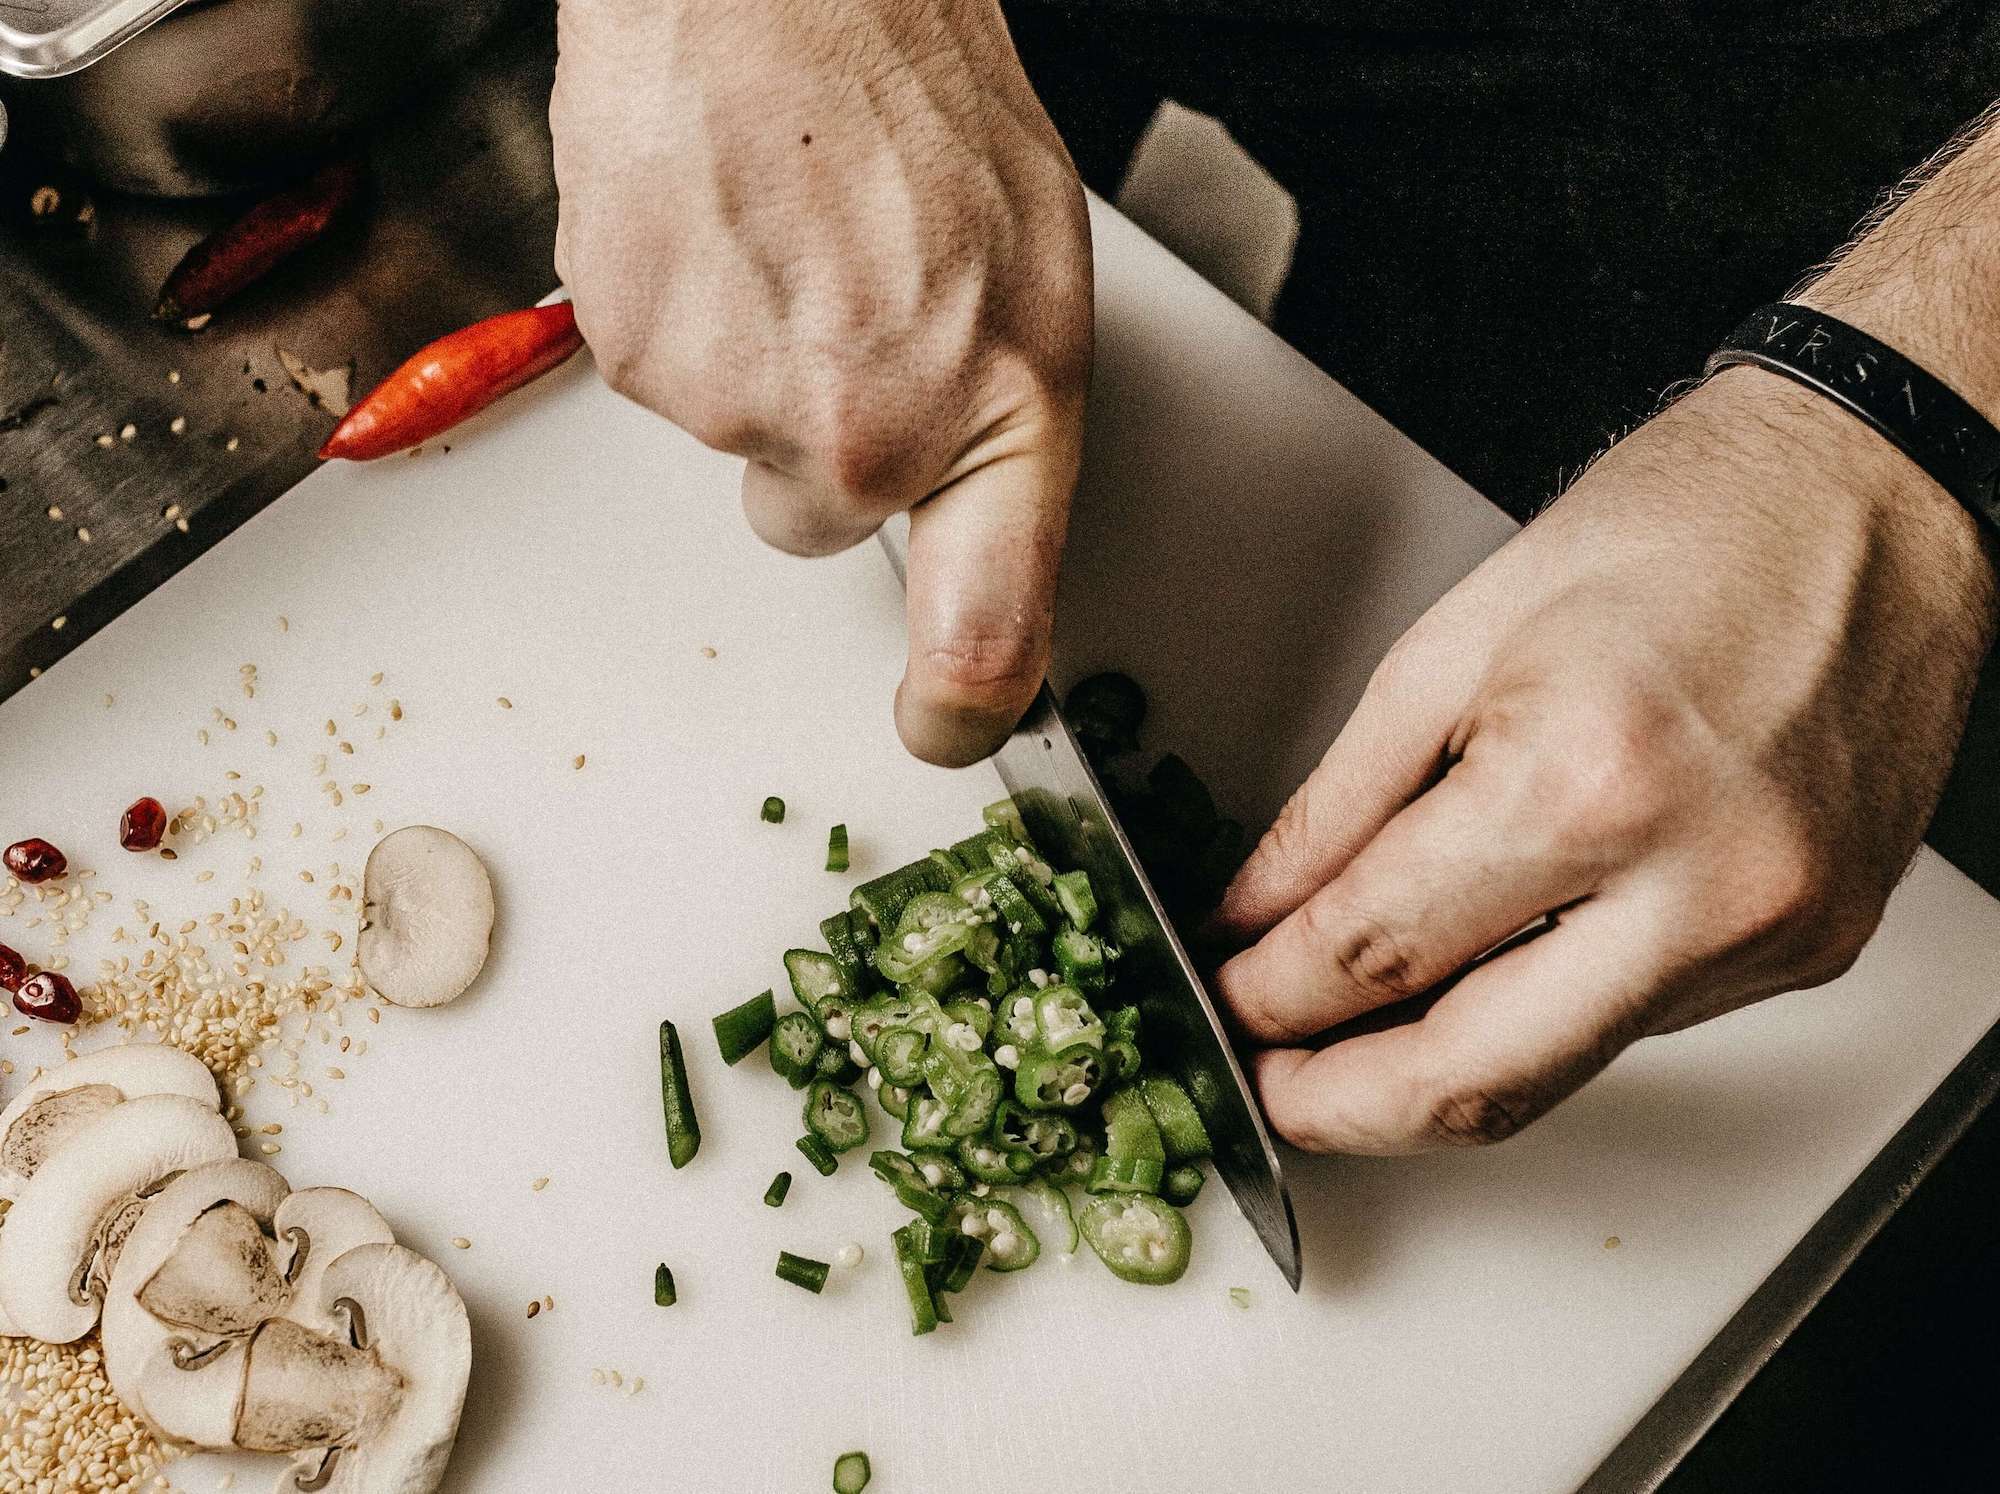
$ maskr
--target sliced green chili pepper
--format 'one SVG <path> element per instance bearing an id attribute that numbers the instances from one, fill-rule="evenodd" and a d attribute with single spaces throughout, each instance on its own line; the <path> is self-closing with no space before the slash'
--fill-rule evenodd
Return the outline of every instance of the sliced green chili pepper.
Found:
<path id="1" fill-rule="evenodd" d="M 1015 1096 L 1022 1105 L 1031 1110 L 1073 1109 L 1085 1103 L 1103 1082 L 1104 1066 L 1102 1055 L 1090 1045 L 1079 1044 L 1057 1053 L 1038 1048 L 1023 1054 L 1015 1076 Z"/>
<path id="2" fill-rule="evenodd" d="M 668 1265 L 663 1262 L 657 1266 L 654 1279 L 654 1300 L 657 1306 L 665 1307 L 674 1305 L 677 1301 L 677 1293 L 673 1275 Z"/>
<path id="3" fill-rule="evenodd" d="M 961 1196 L 953 1205 L 953 1217 L 961 1234 L 983 1241 L 987 1245 L 987 1269 L 1003 1273 L 1024 1269 L 1039 1256 L 1039 1240 L 1010 1203 L 994 1197 Z"/>
<path id="4" fill-rule="evenodd" d="M 838 1164 L 837 1157 L 820 1136 L 809 1132 L 794 1142 L 797 1148 L 822 1176 L 830 1176 L 836 1171 Z"/>
<path id="5" fill-rule="evenodd" d="M 1184 1163 L 1166 1170 L 1158 1189 L 1160 1196 L 1170 1203 L 1183 1208 L 1193 1203 L 1204 1185 L 1205 1176 L 1199 1167 L 1191 1163 Z"/>
<path id="6" fill-rule="evenodd" d="M 671 1165 L 678 1170 L 693 1159 L 700 1145 L 700 1131 L 693 1104 L 682 1047 L 674 1023 L 664 1019 L 660 1025 L 660 1065 L 665 1129 Z"/>
<path id="7" fill-rule="evenodd" d="M 987 1042 L 993 1029 L 994 1019 L 990 1003 L 973 998 L 960 998 L 943 1004 L 944 1015 L 954 1023 L 962 1023 L 973 1030 L 982 1046 Z"/>
<path id="8" fill-rule="evenodd" d="M 1159 1129 L 1168 1162 L 1180 1162 L 1203 1159 L 1212 1155 L 1212 1144 L 1198 1111 L 1186 1090 L 1175 1079 L 1163 1074 L 1153 1074 L 1140 1079 L 1135 1087 Z"/>
<path id="9" fill-rule="evenodd" d="M 787 1251 L 780 1251 L 775 1272 L 778 1278 L 817 1294 L 822 1291 L 830 1273 L 830 1264 L 797 1255 Z"/>
<path id="10" fill-rule="evenodd" d="M 899 996 L 880 998 L 865 1003 L 855 1009 L 851 1026 L 851 1038 L 873 1062 L 878 1062 L 877 1049 L 882 1035 L 890 1029 L 912 1025 L 918 1012 L 917 1004 Z"/>
<path id="11" fill-rule="evenodd" d="M 869 1130 L 866 1110 L 857 1096 L 850 1090 L 823 1079 L 815 1079 L 811 1084 L 803 1109 L 803 1121 L 810 1133 L 820 1138 L 831 1152 L 838 1153 L 848 1151 L 866 1142 Z"/>
<path id="12" fill-rule="evenodd" d="M 1105 1156 L 1115 1162 L 1147 1160 L 1164 1163 L 1167 1155 L 1159 1127 L 1135 1086 L 1127 1086 L 1112 1091 L 1104 1099 L 1102 1109 L 1105 1126 Z"/>
<path id="13" fill-rule="evenodd" d="M 861 1077 L 862 1070 L 853 1062 L 845 1044 L 835 1044 L 829 1039 L 821 1050 L 815 1069 L 816 1076 L 827 1079 L 840 1086 L 849 1086 Z"/>
<path id="14" fill-rule="evenodd" d="M 824 1017 L 821 1007 L 831 1001 L 851 1003 L 858 999 L 858 988 L 852 989 L 841 978 L 837 962 L 832 955 L 809 949 L 792 949 L 785 952 L 784 962 L 794 994 L 802 1006 Z"/>
<path id="15" fill-rule="evenodd" d="M 1182 1276 L 1191 1257 L 1191 1235 L 1185 1219 L 1175 1206 L 1151 1194 L 1116 1193 L 1093 1196 L 1085 1204 L 1081 1221 L 1081 1233 L 1108 1268 L 1121 1279 L 1140 1284 L 1168 1284 Z"/>
<path id="16" fill-rule="evenodd" d="M 1063 1231 L 1067 1242 L 1063 1247 L 1064 1253 L 1073 1255 L 1079 1247 L 1079 1233 L 1066 1190 L 1045 1179 L 1037 1179 L 1026 1185 L 1029 1192 Z"/>
<path id="17" fill-rule="evenodd" d="M 804 1011 L 789 1012 L 778 1021 L 771 1035 L 769 1057 L 772 1069 L 795 1089 L 805 1089 L 818 1074 L 818 1063 L 826 1045 L 820 1025 Z"/>
<path id="18" fill-rule="evenodd" d="M 1038 1039 L 1038 1030 L 1035 1019 L 1034 991 L 1030 988 L 1001 997 L 998 1008 L 998 1024 L 1007 1041 L 1022 1050 L 1035 1045 Z"/>
<path id="19" fill-rule="evenodd" d="M 872 1467 L 868 1456 L 865 1452 L 855 1451 L 842 1454 L 835 1461 L 832 1478 L 832 1488 L 835 1494 L 862 1494 L 872 1477 Z"/>
<path id="20" fill-rule="evenodd" d="M 950 1112 L 946 1103 L 923 1091 L 913 1091 L 909 1102 L 902 1135 L 902 1145 L 906 1151 L 933 1150 L 947 1150 L 956 1143 L 945 1131 L 945 1121 Z"/>
<path id="21" fill-rule="evenodd" d="M 906 903 L 922 892 L 946 892 L 952 884 L 938 865 L 927 858 L 899 868 L 862 884 L 850 894 L 850 907 L 863 915 L 871 925 L 885 937 L 896 925 Z"/>
<path id="22" fill-rule="evenodd" d="M 761 811 L 761 819 L 766 823 L 780 824 L 784 821 L 786 809 L 785 802 L 781 797 L 771 796 L 764 800 Z"/>
<path id="23" fill-rule="evenodd" d="M 1162 1191 L 1166 1165 L 1159 1159 L 1147 1157 L 1114 1158 L 1100 1155 L 1093 1164 L 1086 1190 L 1094 1194 L 1116 1192 L 1157 1193 Z"/>
<path id="24" fill-rule="evenodd" d="M 863 999 L 869 982 L 870 968 L 868 953 L 857 938 L 849 914 L 843 910 L 821 921 L 820 932 L 828 946 L 840 995 L 851 1001 Z M 800 983 L 795 975 L 793 979 L 795 993 Z"/>
<path id="25" fill-rule="evenodd" d="M 961 1234 L 953 1234 L 945 1242 L 945 1261 L 931 1267 L 933 1293 L 941 1308 L 947 1295 L 963 1291 L 972 1278 L 985 1248 L 984 1242 Z M 949 1321 L 948 1316 L 941 1320 Z"/>
<path id="26" fill-rule="evenodd" d="M 1066 1117 L 1058 1113 L 1029 1112 L 1014 1099 L 1003 1102 L 996 1114 L 993 1127 L 993 1138 L 1006 1150 L 1025 1153 L 1037 1162 L 1065 1155 L 1076 1148 L 1079 1138 L 1076 1126 Z"/>
<path id="27" fill-rule="evenodd" d="M 844 823 L 833 825 L 829 833 L 825 870 L 829 872 L 846 872 L 849 868 L 849 843 L 847 827 Z"/>
<path id="28" fill-rule="evenodd" d="M 987 1136 L 968 1136 L 959 1140 L 955 1155 L 968 1174 L 976 1180 L 992 1185 L 1006 1186 L 1019 1183 L 1034 1170 L 1035 1158 L 1027 1151 L 1009 1150 Z"/>
<path id="29" fill-rule="evenodd" d="M 1087 931 L 1097 915 L 1097 903 L 1088 873 L 1082 869 L 1055 875 L 1051 890 L 1064 917 L 1077 931 Z"/>
<path id="30" fill-rule="evenodd" d="M 1120 1040 L 1136 1042 L 1139 1037 L 1142 1019 L 1140 1008 L 1135 1003 L 1114 1008 L 1104 1014 L 1107 1040 Z"/>
<path id="31" fill-rule="evenodd" d="M 933 1332 L 939 1322 L 926 1264 L 922 1258 L 917 1231 L 925 1229 L 923 1221 L 919 1220 L 903 1226 L 892 1233 L 894 1253 L 911 1310 L 913 1336 Z"/>
<path id="32" fill-rule="evenodd" d="M 1143 1064 L 1142 1055 L 1136 1043 L 1128 1040 L 1107 1040 L 1104 1049 L 1107 1082 L 1114 1084 L 1124 1083 L 1138 1076 Z"/>
<path id="33" fill-rule="evenodd" d="M 991 896 L 994 909 L 1011 933 L 1039 939 L 1048 934 L 1048 925 L 1040 910 L 1027 896 L 1020 881 L 1003 870 L 987 884 L 986 890 Z"/>
<path id="34" fill-rule="evenodd" d="M 952 851 L 943 849 L 932 849 L 927 858 L 936 864 L 945 874 L 949 881 L 953 881 L 965 875 L 968 870 L 966 863 Z"/>
<path id="35" fill-rule="evenodd" d="M 1108 954 L 1103 943 L 1093 935 L 1071 927 L 1065 927 L 1057 932 L 1052 942 L 1052 953 L 1064 983 L 1086 993 L 1097 994 L 1105 990 L 1109 982 Z"/>
<path id="36" fill-rule="evenodd" d="M 945 892 L 924 892 L 912 897 L 905 905 L 893 932 L 885 935 L 873 953 L 873 963 L 882 976 L 893 983 L 902 984 L 916 980 L 920 971 L 932 962 L 962 951 L 969 941 L 975 914 L 960 900 Z"/>
<path id="37" fill-rule="evenodd" d="M 1032 840 L 1028 832 L 1019 808 L 1011 798 L 1005 798 L 986 805 L 982 811 L 982 819 L 989 829 L 999 831 L 1021 845 L 1033 845 Z"/>
<path id="38" fill-rule="evenodd" d="M 763 1196 L 763 1201 L 768 1207 L 777 1208 L 782 1206 L 788 1194 L 793 1177 L 789 1171 L 781 1171 L 776 1175 Z"/>
<path id="39" fill-rule="evenodd" d="M 716 1016 L 712 1023 L 720 1052 L 726 1064 L 733 1066 L 770 1037 L 776 1022 L 774 991 L 767 990 L 738 1006 Z"/>
<path id="40" fill-rule="evenodd" d="M 878 1149 L 870 1158 L 871 1171 L 892 1187 L 899 1201 L 928 1222 L 939 1222 L 949 1213 L 951 1205 L 949 1193 L 930 1183 L 912 1159 L 902 1153 Z"/>
<path id="41" fill-rule="evenodd" d="M 912 1089 L 885 1082 L 875 1092 L 882 1109 L 897 1121 L 907 1121 L 912 1095 Z"/>
<path id="42" fill-rule="evenodd" d="M 1079 1044 L 1102 1047 L 1105 1037 L 1105 1026 L 1085 997 L 1073 987 L 1057 984 L 1043 989 L 1035 999 L 1035 1011 L 1038 1034 L 1042 1046 L 1051 1051 L 1060 1051 Z"/>
<path id="43" fill-rule="evenodd" d="M 923 1081 L 923 1058 L 930 1040 L 922 1033 L 911 1027 L 899 1026 L 887 1029 L 876 1039 L 875 1050 L 876 1064 L 887 1083 L 910 1087 Z"/>

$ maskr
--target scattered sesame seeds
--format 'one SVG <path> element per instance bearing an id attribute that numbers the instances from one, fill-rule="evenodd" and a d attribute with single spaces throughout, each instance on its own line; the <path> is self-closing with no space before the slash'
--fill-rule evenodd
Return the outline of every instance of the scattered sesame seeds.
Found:
<path id="1" fill-rule="evenodd" d="M 179 517 L 181 513 L 181 509 L 179 503 L 170 503 L 162 509 L 162 518 L 166 520 L 171 521 Z"/>
<path id="2" fill-rule="evenodd" d="M 94 1331 L 75 1344 L 58 1346 L 23 1338 L 0 1339 L 0 1403 L 9 1407 L 4 1424 L 0 1424 L 0 1487 L 25 1490 L 90 1489 L 95 1494 L 133 1494 L 143 1488 L 163 1486 L 160 1470 L 169 1456 L 111 1389 L 102 1367 L 102 1354 Z"/>
<path id="3" fill-rule="evenodd" d="M 1620 1237 L 1613 1235 L 1605 1239 L 1603 1248 L 1606 1250 L 1614 1250 L 1620 1247 L 1621 1243 Z"/>
<path id="4" fill-rule="evenodd" d="M 81 543 L 87 544 L 92 542 L 92 533 L 88 527 L 78 527 L 75 532 L 77 540 Z"/>
<path id="5" fill-rule="evenodd" d="M 134 424 L 127 421 L 121 428 L 118 434 L 121 441 L 130 442 L 138 436 L 138 427 Z"/>
<path id="6" fill-rule="evenodd" d="M 46 511 L 47 517 L 53 521 L 58 521 L 62 519 L 63 515 L 63 511 L 59 505 L 50 505 Z"/>
<path id="7" fill-rule="evenodd" d="M 287 616 L 280 615 L 277 620 L 279 630 L 281 633 L 289 631 L 289 621 Z"/>
<path id="8" fill-rule="evenodd" d="M 469 1250 L 471 1247 L 471 1242 L 468 1238 L 461 1236 L 453 1238 L 451 1242 L 454 1248 L 461 1250 Z"/>
<path id="9" fill-rule="evenodd" d="M 527 1307 L 526 1314 L 527 1318 L 531 1320 L 538 1316 L 541 1311 L 541 1304 L 539 1300 L 531 1300 Z"/>
<path id="10" fill-rule="evenodd" d="M 168 371 L 167 380 L 170 384 L 177 384 L 181 382 L 181 372 L 177 369 L 173 369 Z"/>
<path id="11" fill-rule="evenodd" d="M 546 1295 L 543 1299 L 544 1311 L 553 1311 L 555 1308 L 555 1303 L 552 1295 Z"/>
<path id="12" fill-rule="evenodd" d="M 378 671 L 372 675 L 369 682 L 371 686 L 378 686 L 383 683 L 385 676 L 383 672 Z"/>
<path id="13" fill-rule="evenodd" d="M 403 709 L 399 700 L 392 700 L 390 704 L 389 713 L 392 720 L 399 721 L 403 719 Z"/>
<path id="14" fill-rule="evenodd" d="M 573 760 L 573 769 L 578 770 L 583 769 L 586 763 L 586 756 L 583 754 L 577 754 Z"/>
<path id="15" fill-rule="evenodd" d="M 711 646 L 704 646 L 700 651 L 703 657 L 709 659 L 715 659 L 718 655 L 716 649 Z"/>
<path id="16" fill-rule="evenodd" d="M 543 1176 L 536 1179 L 530 1184 L 533 1191 L 538 1192 L 542 1191 L 547 1187 L 551 1180 L 549 1176 Z"/>
<path id="17" fill-rule="evenodd" d="M 232 435 L 226 440 L 224 448 L 227 452 L 234 452 L 239 449 L 240 442 L 239 438 Z"/>
<path id="18" fill-rule="evenodd" d="M 510 710 L 514 708 L 513 703 L 509 697 L 501 696 L 496 699 L 498 704 L 501 708 Z"/>
<path id="19" fill-rule="evenodd" d="M 59 615 L 52 620 L 51 626 L 53 631 L 61 631 L 66 625 L 68 620 L 66 615 Z"/>
<path id="20" fill-rule="evenodd" d="M 103 433 L 95 436 L 95 444 L 100 448 L 111 448 L 115 443 L 114 437 L 107 433 Z"/>
<path id="21" fill-rule="evenodd" d="M 169 422 L 169 431 L 176 436 L 184 434 L 187 428 L 187 421 L 185 416 L 176 416 Z"/>
<path id="22" fill-rule="evenodd" d="M 190 528 L 189 521 L 185 516 L 174 520 L 174 526 L 177 531 L 184 534 L 189 532 Z"/>

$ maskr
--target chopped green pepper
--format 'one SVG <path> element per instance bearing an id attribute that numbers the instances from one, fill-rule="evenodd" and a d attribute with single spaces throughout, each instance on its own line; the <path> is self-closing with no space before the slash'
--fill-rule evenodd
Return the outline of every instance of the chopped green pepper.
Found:
<path id="1" fill-rule="evenodd" d="M 662 1020 L 659 1031 L 661 1079 L 665 1129 L 671 1164 L 676 1169 L 686 1166 L 695 1156 L 700 1144 L 700 1129 L 693 1105 L 682 1048 L 675 1025 L 669 1020 Z"/>
<path id="2" fill-rule="evenodd" d="M 1038 1048 L 1023 1054 L 1015 1078 L 1015 1096 L 1022 1105 L 1031 1110 L 1073 1109 L 1085 1103 L 1101 1084 L 1104 1074 L 1103 1056 L 1088 1044 L 1079 1044 L 1057 1053 Z"/>
<path id="3" fill-rule="evenodd" d="M 842 1454 L 836 1459 L 832 1477 L 833 1494 L 862 1494 L 872 1477 L 872 1467 L 868 1456 L 865 1452 L 855 1451 Z"/>
<path id="4" fill-rule="evenodd" d="M 892 1233 L 894 1253 L 911 1310 L 914 1336 L 934 1332 L 938 1322 L 937 1306 L 932 1291 L 926 1262 L 922 1258 L 922 1248 L 918 1231 L 928 1232 L 922 1220 L 903 1226 Z"/>
<path id="5" fill-rule="evenodd" d="M 763 1200 L 766 1205 L 773 1208 L 781 1207 L 787 1197 L 793 1177 L 789 1171 L 780 1171 L 776 1175 L 763 1196 Z"/>
<path id="6" fill-rule="evenodd" d="M 784 962 L 794 994 L 801 1005 L 823 1017 L 822 1007 L 829 1001 L 852 1003 L 860 998 L 860 985 L 843 980 L 836 957 L 819 951 L 801 948 L 785 951 Z"/>
<path id="7" fill-rule="evenodd" d="M 876 1040 L 875 1049 L 876 1066 L 880 1069 L 885 1082 L 901 1086 L 914 1085 L 923 1081 L 923 1059 L 931 1040 L 924 1034 L 909 1026 L 887 1028 Z"/>
<path id="8" fill-rule="evenodd" d="M 814 1079 L 803 1107 L 803 1121 L 809 1133 L 818 1137 L 832 1153 L 841 1153 L 862 1145 L 868 1137 L 867 1113 L 860 1100 L 852 1091 L 824 1079 Z"/>
<path id="9" fill-rule="evenodd" d="M 840 995 L 851 1001 L 860 999 L 865 995 L 869 980 L 869 965 L 868 952 L 856 935 L 850 913 L 843 911 L 823 919 L 819 927 L 822 937 L 827 943 Z M 796 992 L 798 984 L 796 977 L 793 985 Z"/>
<path id="10" fill-rule="evenodd" d="M 829 833 L 825 870 L 838 873 L 849 870 L 849 843 L 847 827 L 844 823 L 833 825 Z"/>
<path id="11" fill-rule="evenodd" d="M 770 1036 L 776 1023 L 774 991 L 766 990 L 738 1006 L 716 1016 L 712 1022 L 719 1050 L 726 1064 L 733 1066 Z"/>
<path id="12" fill-rule="evenodd" d="M 927 858 L 899 868 L 862 884 L 850 894 L 850 906 L 885 937 L 896 925 L 906 903 L 921 892 L 946 892 L 952 884 L 938 865 Z"/>
<path id="13" fill-rule="evenodd" d="M 1177 1280 L 1184 1272 L 1191 1256 L 1191 1235 L 1184 1216 L 1171 1204 L 1151 1194 L 1116 1193 L 1093 1196 L 1086 1202 L 1081 1223 L 1081 1233 L 1108 1268 L 1123 1280 L 1140 1284 L 1166 1284 Z"/>
<path id="14" fill-rule="evenodd" d="M 795 1089 L 805 1089 L 818 1074 L 818 1063 L 826 1044 L 819 1024 L 806 1011 L 789 1012 L 778 1021 L 770 1039 L 769 1056 L 772 1069 Z"/>
<path id="15" fill-rule="evenodd" d="M 809 1132 L 795 1141 L 796 1147 L 822 1176 L 830 1176 L 836 1171 L 838 1164 L 836 1156 L 821 1137 Z"/>
<path id="16" fill-rule="evenodd" d="M 1056 874 L 1051 890 L 1064 917 L 1073 928 L 1079 931 L 1087 931 L 1096 917 L 1098 907 L 1088 873 L 1082 869 Z"/>
<path id="17" fill-rule="evenodd" d="M 1065 1190 L 1046 1179 L 1038 1178 L 1026 1185 L 1027 1189 L 1065 1232 L 1067 1242 L 1063 1248 L 1065 1253 L 1073 1254 L 1079 1246 L 1079 1233 L 1069 1199 Z"/>
<path id="18" fill-rule="evenodd" d="M 1175 1079 L 1163 1074 L 1150 1074 L 1139 1080 L 1135 1088 L 1159 1129 L 1168 1162 L 1179 1162 L 1203 1159 L 1213 1154 L 1210 1138 L 1190 1095 Z"/>
<path id="19" fill-rule="evenodd" d="M 989 1270 L 1005 1273 L 1022 1269 L 1032 1264 L 1039 1254 L 1039 1240 L 1011 1203 L 992 1197 L 976 1197 L 967 1195 L 954 1202 L 952 1215 L 959 1233 L 986 1243 Z"/>
<path id="20" fill-rule="evenodd" d="M 1199 1167 L 1191 1163 L 1184 1163 L 1167 1169 L 1157 1190 L 1162 1198 L 1179 1207 L 1185 1207 L 1193 1203 L 1204 1185 L 1205 1176 Z"/>
<path id="21" fill-rule="evenodd" d="M 1039 1041 L 1049 1051 L 1060 1051 L 1079 1044 L 1102 1048 L 1106 1027 L 1082 993 L 1067 985 L 1055 984 L 1044 989 L 1035 999 L 1035 1012 Z"/>
<path id="22" fill-rule="evenodd" d="M 785 802 L 781 797 L 771 796 L 764 799 L 761 811 L 761 819 L 766 823 L 780 824 L 784 821 L 786 809 Z"/>
<path id="23" fill-rule="evenodd" d="M 1019 1183 L 1034 1170 L 1036 1163 L 1032 1154 L 1022 1150 L 1011 1150 L 985 1136 L 966 1136 L 958 1142 L 956 1158 L 971 1177 L 986 1184 L 1003 1186 Z"/>
<path id="24" fill-rule="evenodd" d="M 787 1251 L 780 1251 L 775 1272 L 778 1278 L 817 1294 L 822 1291 L 830 1273 L 830 1263 L 799 1256 Z"/>
<path id="25" fill-rule="evenodd" d="M 663 1307 L 675 1305 L 677 1301 L 677 1292 L 672 1272 L 666 1263 L 662 1262 L 657 1266 L 654 1279 L 654 1298 L 656 1305 Z"/>

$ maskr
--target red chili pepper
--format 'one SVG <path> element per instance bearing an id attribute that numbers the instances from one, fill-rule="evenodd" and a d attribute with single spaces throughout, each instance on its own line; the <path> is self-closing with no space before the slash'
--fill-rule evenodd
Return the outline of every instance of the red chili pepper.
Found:
<path id="1" fill-rule="evenodd" d="M 571 304 L 565 301 L 495 316 L 445 336 L 416 353 L 350 410 L 319 450 L 321 459 L 370 460 L 405 450 L 447 430 L 504 396 L 563 363 L 583 346 Z"/>
<path id="2" fill-rule="evenodd" d="M 310 178 L 257 204 L 238 220 L 208 236 L 191 248 L 165 280 L 154 314 L 157 320 L 177 322 L 206 314 L 264 276 L 280 262 L 321 237 L 359 194 L 363 176 L 358 161 L 346 159 L 328 165 Z"/>

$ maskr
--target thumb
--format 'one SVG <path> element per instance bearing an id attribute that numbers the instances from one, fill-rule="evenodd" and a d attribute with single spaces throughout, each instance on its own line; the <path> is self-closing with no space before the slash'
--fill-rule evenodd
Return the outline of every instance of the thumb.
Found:
<path id="1" fill-rule="evenodd" d="M 998 438 L 981 463 L 911 510 L 907 576 L 908 662 L 895 702 L 898 731 L 914 756 L 944 766 L 966 766 L 993 752 L 1024 713 L 1046 675 L 1051 645 L 1055 586 L 1081 450 L 1081 415 L 1025 422 Z"/>

